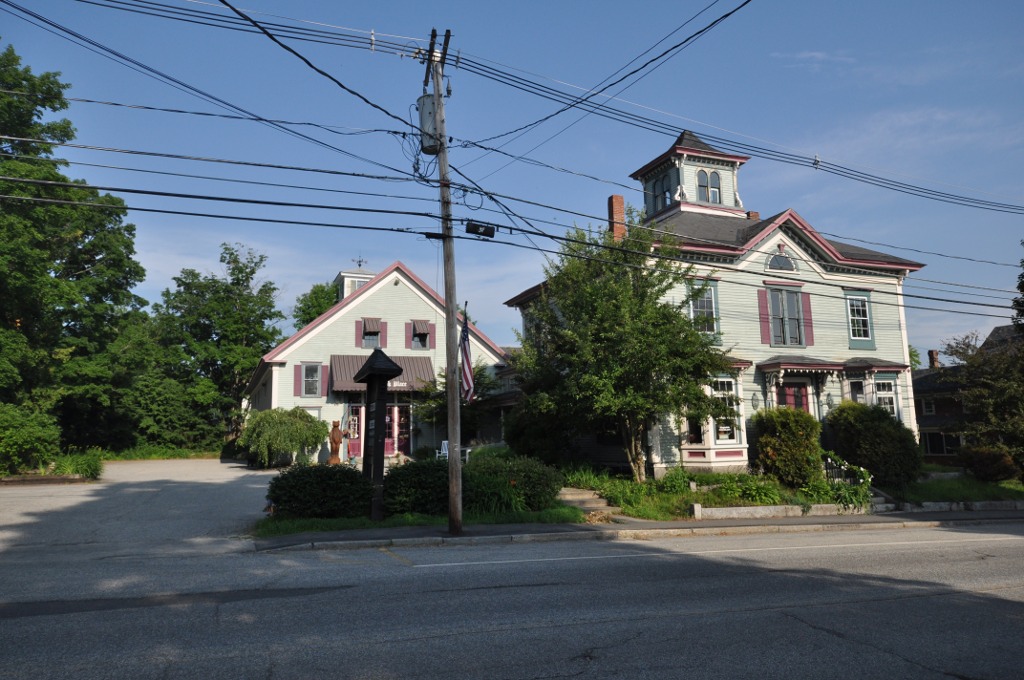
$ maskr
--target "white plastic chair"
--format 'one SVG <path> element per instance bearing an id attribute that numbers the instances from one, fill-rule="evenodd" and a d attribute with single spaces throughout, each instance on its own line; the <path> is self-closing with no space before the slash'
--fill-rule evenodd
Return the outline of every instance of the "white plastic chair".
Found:
<path id="1" fill-rule="evenodd" d="M 436 450 L 436 458 L 439 459 L 447 460 L 449 455 L 448 440 L 441 441 L 441 448 L 438 450 Z"/>

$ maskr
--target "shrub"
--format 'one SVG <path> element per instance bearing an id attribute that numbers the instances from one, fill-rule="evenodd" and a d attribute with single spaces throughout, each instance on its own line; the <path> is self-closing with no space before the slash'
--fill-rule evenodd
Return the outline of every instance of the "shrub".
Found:
<path id="1" fill-rule="evenodd" d="M 329 429 L 326 422 L 321 421 L 300 407 L 288 410 L 278 408 L 250 413 L 242 433 L 237 441 L 239 446 L 248 452 L 250 464 L 266 467 L 291 463 L 295 455 L 320 447 L 328 437 Z"/>
<path id="2" fill-rule="evenodd" d="M 533 458 L 521 457 L 505 458 L 500 452 L 493 455 L 477 458 L 473 455 L 464 468 L 464 489 L 466 507 L 471 508 L 494 505 L 484 497 L 496 489 L 502 490 L 503 497 L 509 501 L 508 510 L 515 510 L 521 497 L 523 509 L 531 511 L 539 511 L 555 506 L 558 494 L 564 484 L 564 477 L 561 472 Z M 498 512 L 502 510 L 486 510 L 486 512 Z"/>
<path id="3" fill-rule="evenodd" d="M 14 474 L 24 469 L 47 465 L 59 452 L 60 431 L 54 418 L 48 415 L 32 411 L 28 408 L 6 403 L 0 403 L 0 474 Z"/>
<path id="4" fill-rule="evenodd" d="M 384 512 L 389 515 L 412 513 L 431 515 L 447 515 L 449 508 L 448 460 L 427 459 L 414 461 L 389 469 L 384 479 Z"/>
<path id="5" fill-rule="evenodd" d="M 849 463 L 866 468 L 880 485 L 890 487 L 900 494 L 919 476 L 922 465 L 922 454 L 912 432 L 881 406 L 869 406 L 851 401 L 844 401 L 828 415 L 827 421 L 834 429 L 837 453 Z"/>
<path id="6" fill-rule="evenodd" d="M 80 475 L 89 479 L 97 479 L 101 476 L 103 469 L 102 451 L 94 450 L 83 454 L 73 454 L 58 456 L 53 462 L 52 473 L 60 475 Z"/>
<path id="7" fill-rule="evenodd" d="M 267 498 L 274 504 L 275 514 L 293 517 L 317 518 L 360 517 L 369 516 L 372 496 L 372 485 L 357 469 L 344 465 L 301 465 L 291 467 L 283 471 L 270 481 Z"/>
<path id="8" fill-rule="evenodd" d="M 753 502 L 760 505 L 777 505 L 781 503 L 781 496 L 778 487 L 770 482 L 752 476 L 748 476 L 739 483 L 739 494 L 740 498 Z"/>
<path id="9" fill-rule="evenodd" d="M 960 455 L 963 464 L 979 481 L 993 482 L 1014 479 L 1020 476 L 1021 472 L 1011 456 L 1009 448 L 999 445 L 971 445 L 963 448 Z"/>
<path id="10" fill-rule="evenodd" d="M 690 484 L 693 479 L 693 475 L 684 468 L 680 467 L 676 467 L 669 470 L 662 479 L 658 480 L 656 484 L 659 491 L 672 494 L 682 494 L 690 491 Z"/>
<path id="11" fill-rule="evenodd" d="M 781 483 L 793 488 L 799 488 L 824 477 L 820 451 L 820 423 L 810 414 L 800 409 L 790 408 L 760 409 L 753 417 L 752 422 L 757 433 L 756 446 L 756 467 L 766 474 L 774 475 Z"/>

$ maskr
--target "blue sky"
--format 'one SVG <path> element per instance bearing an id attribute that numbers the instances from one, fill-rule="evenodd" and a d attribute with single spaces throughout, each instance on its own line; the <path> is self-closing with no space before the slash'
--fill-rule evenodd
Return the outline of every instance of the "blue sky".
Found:
<path id="1" fill-rule="evenodd" d="M 1019 206 L 1024 204 L 1024 4 L 1008 0 L 978 4 L 936 1 L 754 0 L 685 49 L 609 91 L 618 95 L 615 106 L 662 124 L 830 162 L 928 189 Z M 379 50 L 287 40 L 316 65 L 379 106 L 409 122 L 423 88 L 424 64 L 384 47 L 425 48 L 432 28 L 453 33 L 446 75 L 454 92 L 446 104 L 451 163 L 488 191 L 536 203 L 505 202 L 536 227 L 557 234 L 574 225 L 601 225 L 608 195 L 621 192 L 635 206 L 643 201 L 629 174 L 669 147 L 675 136 L 569 110 L 523 134 L 486 143 L 570 172 L 558 171 L 460 145 L 512 130 L 559 110 L 560 105 L 472 72 L 470 62 L 566 92 L 581 93 L 605 80 L 649 49 L 631 69 L 739 6 L 743 0 L 695 2 L 362 2 L 238 0 L 253 18 L 383 41 Z M 69 110 L 80 144 L 396 177 L 432 166 L 400 132 L 411 129 L 337 86 L 261 35 L 192 24 L 70 0 L 16 0 L 18 4 L 140 62 L 264 118 L 316 123 L 336 129 L 296 128 L 341 150 L 331 150 L 259 123 L 74 102 Z M 792 207 L 820 232 L 927 264 L 906 292 L 972 304 L 919 300 L 907 313 L 911 343 L 923 353 L 955 335 L 1009 323 L 1008 307 L 1024 255 L 1024 217 L 940 202 L 863 184 L 808 168 L 755 157 L 740 171 L 740 191 L 746 207 L 767 216 Z M 241 243 L 268 256 L 265 276 L 280 287 L 279 307 L 288 314 L 296 296 L 362 259 L 375 272 L 400 259 L 438 290 L 443 290 L 440 243 L 417 235 L 223 220 L 134 212 L 138 255 L 149 276 L 136 292 L 154 302 L 183 266 L 217 273 L 220 242 Z M 269 169 L 64 148 L 68 174 L 95 185 L 437 214 L 437 190 L 420 183 Z M 19 18 L 24 15 L 0 2 L 0 40 L 13 46 L 34 72 L 61 71 L 75 98 L 220 114 L 224 110 Z M 493 242 L 456 241 L 457 293 L 481 328 L 498 344 L 514 344 L 519 315 L 501 303 L 541 279 L 544 256 L 532 247 L 558 249 L 551 240 L 503 233 Z M 439 220 L 425 217 L 215 203 L 122 194 L 129 206 L 292 220 L 436 231 Z M 456 195 L 455 216 L 517 226 L 478 195 Z M 161 0 L 160 6 L 227 15 L 220 4 Z M 100 165 L 203 176 L 195 178 L 127 171 Z M 299 188 L 231 183 L 223 178 L 292 185 Z"/>

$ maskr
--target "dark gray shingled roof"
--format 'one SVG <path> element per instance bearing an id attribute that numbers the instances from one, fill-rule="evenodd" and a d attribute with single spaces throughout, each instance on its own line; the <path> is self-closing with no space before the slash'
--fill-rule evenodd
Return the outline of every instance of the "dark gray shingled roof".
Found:
<path id="1" fill-rule="evenodd" d="M 740 248 L 746 245 L 754 236 L 780 217 L 784 213 L 779 213 L 766 219 L 752 220 L 729 216 L 723 216 L 680 210 L 676 210 L 659 217 L 656 223 L 657 228 L 672 233 L 686 245 L 697 246 L 723 246 L 733 248 Z M 845 258 L 856 260 L 865 260 L 897 265 L 907 265 L 912 268 L 920 268 L 920 263 L 872 250 L 829 239 L 824 239 Z"/>
<path id="2" fill-rule="evenodd" d="M 697 150 L 710 152 L 718 154 L 725 153 L 709 145 L 696 136 L 695 134 L 688 130 L 684 130 L 682 134 L 677 139 L 674 145 Z"/>

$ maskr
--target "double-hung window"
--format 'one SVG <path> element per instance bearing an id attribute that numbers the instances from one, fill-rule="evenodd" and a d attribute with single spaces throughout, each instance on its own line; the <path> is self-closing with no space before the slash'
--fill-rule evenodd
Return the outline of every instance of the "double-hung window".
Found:
<path id="1" fill-rule="evenodd" d="M 845 296 L 847 312 L 849 345 L 850 349 L 871 350 L 875 349 L 870 299 L 870 290 L 845 290 Z"/>
<path id="2" fill-rule="evenodd" d="M 799 290 L 777 289 L 768 289 L 772 345 L 793 345 L 800 346 L 804 345 L 801 320 L 801 295 Z"/>
<path id="3" fill-rule="evenodd" d="M 716 292 L 717 286 L 715 281 L 708 281 L 703 290 L 695 292 L 689 301 L 690 315 L 696 329 L 702 332 L 712 334 L 718 332 L 716 308 Z"/>
<path id="4" fill-rule="evenodd" d="M 716 443 L 734 443 L 738 441 L 739 431 L 736 418 L 718 418 L 713 420 L 713 430 Z M 712 391 L 715 397 L 728 405 L 732 405 L 735 400 L 735 382 L 731 379 L 717 379 L 712 382 Z"/>
<path id="5" fill-rule="evenodd" d="M 294 366 L 294 387 L 293 396 L 299 398 L 317 398 L 326 397 L 328 393 L 328 367 L 319 363 L 303 362 Z"/>
<path id="6" fill-rule="evenodd" d="M 303 364 L 303 396 L 308 397 L 320 397 L 320 392 L 321 367 L 320 364 Z"/>
<path id="7" fill-rule="evenodd" d="M 809 347 L 814 345 L 811 296 L 801 290 L 801 284 L 791 284 L 787 282 L 765 281 L 766 287 L 757 291 L 759 323 L 760 323 L 761 343 L 775 347 Z"/>
<path id="8" fill-rule="evenodd" d="M 875 403 L 883 408 L 893 416 L 897 418 L 897 406 L 895 381 L 886 379 L 876 379 L 874 384 L 875 392 Z"/>

